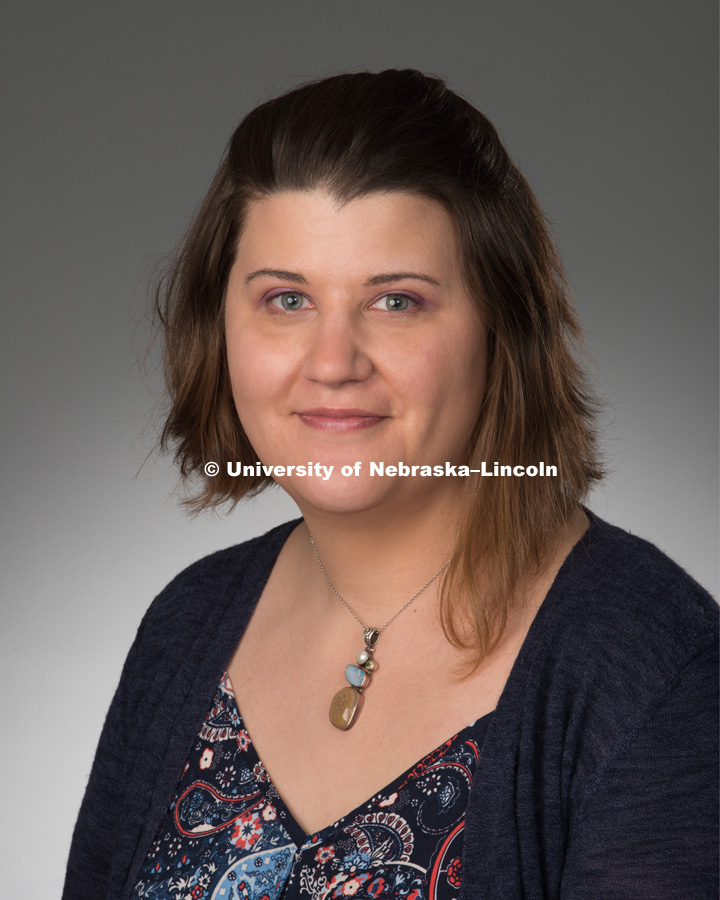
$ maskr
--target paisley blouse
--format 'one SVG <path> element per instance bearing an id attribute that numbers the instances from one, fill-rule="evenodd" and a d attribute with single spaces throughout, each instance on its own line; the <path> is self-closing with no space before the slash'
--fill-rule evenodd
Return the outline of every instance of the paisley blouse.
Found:
<path id="1" fill-rule="evenodd" d="M 270 900 L 311 898 L 315 900 L 350 897 L 378 900 L 452 900 L 458 895 L 462 874 L 462 847 L 466 803 L 490 713 L 449 739 L 359 807 L 326 828 L 307 836 L 295 821 L 271 781 L 242 722 L 229 678 L 225 673 L 203 723 L 172 800 L 142 868 L 132 900 Z"/>

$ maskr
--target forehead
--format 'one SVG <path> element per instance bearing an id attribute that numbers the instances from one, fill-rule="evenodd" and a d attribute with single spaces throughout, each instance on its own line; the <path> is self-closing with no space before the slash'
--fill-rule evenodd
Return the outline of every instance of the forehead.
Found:
<path id="1" fill-rule="evenodd" d="M 243 268 L 302 266 L 321 266 L 325 269 L 356 270 L 364 278 L 370 268 L 385 271 L 422 270 L 433 269 L 428 274 L 450 278 L 459 273 L 459 253 L 454 224 L 446 211 L 438 204 L 428 199 L 406 192 L 375 193 L 342 203 L 325 191 L 293 192 L 278 193 L 252 202 L 248 209 L 236 256 L 236 264 Z"/>

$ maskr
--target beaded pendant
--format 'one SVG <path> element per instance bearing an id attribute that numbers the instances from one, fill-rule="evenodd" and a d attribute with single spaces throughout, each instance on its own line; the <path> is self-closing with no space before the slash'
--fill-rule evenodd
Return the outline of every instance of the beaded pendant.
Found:
<path id="1" fill-rule="evenodd" d="M 363 700 L 362 692 L 369 682 L 373 672 L 377 670 L 377 662 L 373 659 L 374 650 L 380 635 L 380 629 L 369 627 L 364 630 L 365 649 L 358 652 L 356 659 L 356 665 L 351 664 L 345 667 L 345 676 L 349 685 L 339 690 L 334 696 L 329 708 L 329 717 L 333 726 L 344 731 L 352 727 L 360 712 Z"/>

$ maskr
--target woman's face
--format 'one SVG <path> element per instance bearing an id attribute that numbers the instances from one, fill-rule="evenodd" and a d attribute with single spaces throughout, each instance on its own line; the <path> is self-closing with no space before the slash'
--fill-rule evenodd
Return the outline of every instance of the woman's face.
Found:
<path id="1" fill-rule="evenodd" d="M 226 329 L 230 377 L 239 418 L 262 464 L 328 467 L 310 476 L 293 475 L 276 478 L 303 509 L 314 508 L 337 512 L 352 512 L 415 503 L 458 492 L 462 477 L 398 477 L 370 475 L 370 463 L 442 466 L 464 462 L 469 437 L 477 420 L 484 389 L 486 359 L 484 326 L 463 281 L 457 241 L 451 219 L 439 205 L 412 194 L 399 192 L 371 194 L 341 205 L 324 191 L 278 193 L 251 204 L 229 279 L 226 301 Z M 352 476 L 342 476 L 341 466 L 354 466 Z"/>

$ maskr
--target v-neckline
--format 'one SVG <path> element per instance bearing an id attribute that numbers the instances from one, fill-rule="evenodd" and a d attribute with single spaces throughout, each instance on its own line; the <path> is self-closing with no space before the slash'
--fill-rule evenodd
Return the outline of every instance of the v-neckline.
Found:
<path id="1" fill-rule="evenodd" d="M 502 725 L 506 708 L 511 701 L 510 696 L 515 693 L 522 679 L 521 672 L 536 649 L 536 643 L 554 618 L 564 594 L 566 580 L 574 569 L 581 555 L 588 552 L 599 531 L 601 520 L 583 505 L 583 510 L 589 521 L 589 526 L 570 549 L 558 569 L 526 634 L 494 710 L 481 718 L 486 720 L 485 727 L 493 736 Z M 255 595 L 252 604 L 243 608 L 241 619 L 237 622 L 238 628 L 231 629 L 229 633 L 241 635 L 255 609 L 280 554 L 290 534 L 305 520 L 298 518 L 278 526 L 263 538 L 272 536 L 277 545 L 270 559 L 266 557 L 260 561 L 261 569 L 260 581 L 262 585 Z M 297 834 L 302 834 L 304 841 L 308 837 L 281 798 L 282 805 Z M 245 729 L 251 742 L 254 755 L 266 774 L 276 797 L 281 797 L 256 751 L 249 732 Z M 335 821 L 339 822 L 355 813 L 376 796 L 375 794 Z M 311 834 L 321 834 L 336 823 L 332 823 Z M 241 715 L 233 690 L 233 700 L 240 719 Z M 239 638 L 233 637 L 233 650 L 237 645 Z M 412 769 L 408 769 L 401 777 Z"/>
<path id="2" fill-rule="evenodd" d="M 387 797 L 394 793 L 396 788 L 413 776 L 414 772 L 427 760 L 436 760 L 450 751 L 454 747 L 474 737 L 484 736 L 494 712 L 483 715 L 441 743 L 428 753 L 424 755 L 400 774 L 363 801 L 331 823 L 309 833 L 298 823 L 275 784 L 269 772 L 257 752 L 253 739 L 244 722 L 229 674 L 226 670 L 221 678 L 228 697 L 234 706 L 238 728 L 245 732 L 249 742 L 244 752 L 250 752 L 253 763 L 259 766 L 264 774 L 266 782 L 272 792 L 271 801 L 278 811 L 284 826 L 293 842 L 300 849 L 307 844 L 312 845 L 323 839 L 336 830 L 342 830 L 344 822 L 355 819 L 363 808 L 371 806 L 376 798 Z"/>

